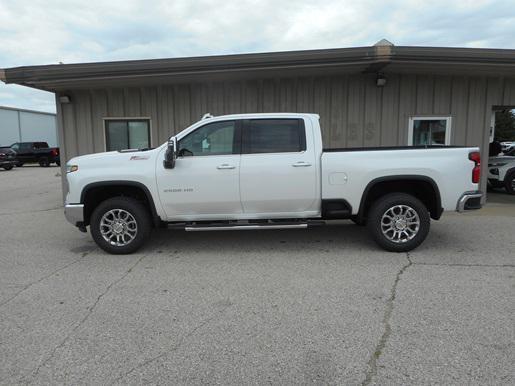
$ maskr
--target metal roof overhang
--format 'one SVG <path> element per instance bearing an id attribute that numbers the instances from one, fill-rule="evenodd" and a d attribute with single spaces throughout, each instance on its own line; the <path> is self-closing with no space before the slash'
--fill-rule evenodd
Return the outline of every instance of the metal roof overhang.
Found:
<path id="1" fill-rule="evenodd" d="M 50 91 L 57 91 L 75 88 L 91 88 L 157 84 L 226 79 L 248 79 L 279 76 L 324 75 L 347 73 L 422 73 L 470 75 L 515 76 L 515 50 L 392 46 L 373 46 L 368 47 L 231 55 L 165 59 L 32 66 L 11 68 L 0 70 L 0 80 L 7 82 Z"/>

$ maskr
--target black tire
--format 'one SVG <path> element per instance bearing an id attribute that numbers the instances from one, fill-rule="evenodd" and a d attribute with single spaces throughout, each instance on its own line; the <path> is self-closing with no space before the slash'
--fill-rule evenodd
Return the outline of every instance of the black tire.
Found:
<path id="1" fill-rule="evenodd" d="M 46 157 L 41 157 L 38 161 L 40 166 L 43 167 L 49 167 L 50 165 L 49 159 Z"/>
<path id="2" fill-rule="evenodd" d="M 372 206 L 368 214 L 367 226 L 375 242 L 385 250 L 395 252 L 406 252 L 412 250 L 420 245 L 426 239 L 430 226 L 430 218 L 427 207 L 417 198 L 408 194 L 402 193 L 391 193 L 379 198 Z M 400 240 L 396 241 L 392 241 L 388 236 L 383 233 L 383 225 L 387 229 L 389 220 L 386 217 L 387 224 L 382 223 L 384 214 L 396 214 L 396 211 L 402 209 L 399 207 L 395 209 L 393 208 L 400 205 L 412 209 L 418 216 L 418 229 L 415 224 L 410 226 L 411 228 L 404 232 L 407 235 L 401 237 L 401 231 L 399 235 Z M 391 238 L 395 238 L 395 231 L 390 234 Z M 394 222 L 391 220 L 392 226 L 396 230 Z M 400 217 L 401 222 L 398 226 L 402 226 L 402 217 Z M 409 233 L 413 238 L 406 237 Z M 395 212 L 388 212 L 393 209 Z M 410 210 L 409 214 L 414 214 Z"/>
<path id="3" fill-rule="evenodd" d="M 61 166 L 60 160 L 59 160 L 55 162 L 57 166 Z"/>
<path id="4" fill-rule="evenodd" d="M 14 165 L 10 164 L 12 165 L 7 165 L 3 166 L 4 169 L 8 171 L 9 170 L 13 169 Z"/>
<path id="5" fill-rule="evenodd" d="M 515 195 L 515 170 L 511 170 L 513 171 L 509 171 L 505 177 L 504 181 L 504 185 L 507 192 L 512 195 Z"/>
<path id="6" fill-rule="evenodd" d="M 138 201 L 132 198 L 126 197 L 114 197 L 100 203 L 94 210 L 91 216 L 90 223 L 90 229 L 93 239 L 100 248 L 109 253 L 114 254 L 129 254 L 135 252 L 145 243 L 149 236 L 152 227 L 149 213 L 146 207 Z M 107 241 L 101 233 L 101 222 L 103 215 L 113 210 L 121 210 L 127 212 L 132 216 L 136 223 L 136 232 L 134 238 L 124 245 L 120 246 L 115 245 Z"/>
<path id="7" fill-rule="evenodd" d="M 502 188 L 504 187 L 504 183 L 502 181 L 494 180 L 489 180 L 488 183 L 489 187 L 494 188 L 492 189 Z"/>

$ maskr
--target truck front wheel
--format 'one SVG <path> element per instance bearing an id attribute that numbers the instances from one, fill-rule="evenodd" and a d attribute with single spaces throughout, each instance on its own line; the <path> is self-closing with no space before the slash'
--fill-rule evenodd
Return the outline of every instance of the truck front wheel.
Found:
<path id="1" fill-rule="evenodd" d="M 392 193 L 379 198 L 372 206 L 369 212 L 367 225 L 370 232 L 376 243 L 386 250 L 396 252 L 404 252 L 412 250 L 421 244 L 425 239 L 429 231 L 430 225 L 430 219 L 428 210 L 424 204 L 415 197 L 404 193 Z"/>
<path id="2" fill-rule="evenodd" d="M 92 236 L 97 245 L 108 253 L 117 254 L 129 254 L 134 252 L 140 248 L 149 237 L 151 229 L 151 220 L 148 212 L 144 205 L 135 199 L 127 197 L 115 197 L 102 202 L 96 207 L 91 216 L 90 223 L 90 228 Z"/>

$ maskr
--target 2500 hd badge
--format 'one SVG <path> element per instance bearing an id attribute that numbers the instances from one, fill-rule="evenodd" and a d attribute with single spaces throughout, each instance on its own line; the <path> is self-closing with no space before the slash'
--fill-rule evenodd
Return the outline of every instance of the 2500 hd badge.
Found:
<path id="1" fill-rule="evenodd" d="M 192 192 L 195 190 L 192 188 L 170 188 L 163 191 L 166 193 L 173 193 L 188 192 Z"/>

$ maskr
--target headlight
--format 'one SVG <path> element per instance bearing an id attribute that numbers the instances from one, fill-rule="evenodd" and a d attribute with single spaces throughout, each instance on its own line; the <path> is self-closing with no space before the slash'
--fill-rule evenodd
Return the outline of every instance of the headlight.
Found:
<path id="1" fill-rule="evenodd" d="M 78 165 L 71 165 L 67 164 L 66 167 L 66 173 L 70 173 L 74 172 L 78 170 Z"/>

